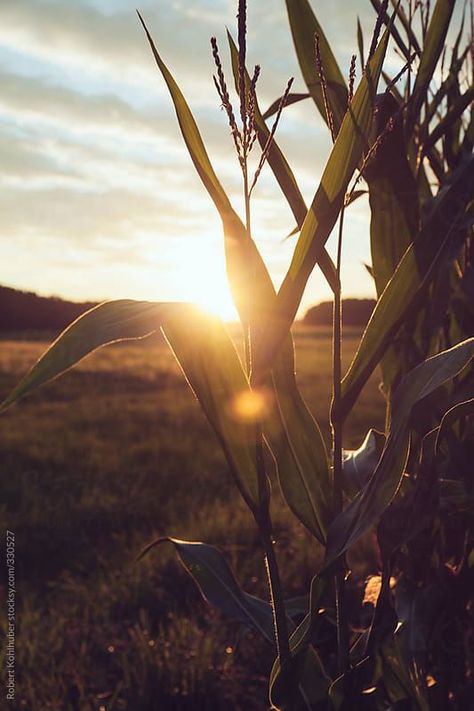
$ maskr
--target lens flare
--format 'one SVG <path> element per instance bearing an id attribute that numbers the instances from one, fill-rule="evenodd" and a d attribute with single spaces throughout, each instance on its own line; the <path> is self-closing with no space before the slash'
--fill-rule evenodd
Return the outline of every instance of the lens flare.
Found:
<path id="1" fill-rule="evenodd" d="M 268 391 L 262 389 L 258 390 L 246 390 L 239 394 L 234 400 L 232 404 L 232 411 L 236 419 L 242 422 L 249 423 L 257 421 L 266 415 L 270 411 L 272 398 Z"/>

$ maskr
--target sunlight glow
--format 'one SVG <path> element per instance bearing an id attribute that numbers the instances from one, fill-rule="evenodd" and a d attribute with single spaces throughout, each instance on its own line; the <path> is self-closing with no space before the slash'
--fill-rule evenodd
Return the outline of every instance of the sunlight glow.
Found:
<path id="1" fill-rule="evenodd" d="M 225 321 L 238 321 L 238 315 L 234 306 L 227 279 L 224 252 L 216 240 L 208 240 L 196 238 L 192 245 L 187 244 L 176 257 L 176 283 L 180 285 L 180 297 L 184 301 L 190 301 L 207 312 L 219 317 Z"/>

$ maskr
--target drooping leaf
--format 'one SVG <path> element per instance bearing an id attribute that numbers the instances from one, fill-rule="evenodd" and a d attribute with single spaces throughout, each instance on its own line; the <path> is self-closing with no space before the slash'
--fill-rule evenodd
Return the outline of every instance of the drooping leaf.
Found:
<path id="1" fill-rule="evenodd" d="M 181 311 L 192 313 L 192 307 L 187 304 L 167 304 L 142 301 L 120 300 L 103 303 L 89 310 L 73 322 L 51 345 L 0 406 L 0 411 L 4 410 L 16 401 L 45 383 L 60 375 L 73 366 L 90 353 L 104 345 L 122 340 L 142 338 L 158 330 L 166 316 Z"/>
<path id="2" fill-rule="evenodd" d="M 158 540 L 146 548 L 142 555 L 155 545 L 167 542 L 172 543 L 183 564 L 198 586 L 204 598 L 228 617 L 238 620 L 247 627 L 261 633 L 273 646 L 275 642 L 273 615 L 270 604 L 243 591 L 220 550 L 213 546 L 199 542 L 189 542 L 167 537 Z M 315 650 L 308 656 L 298 688 L 298 709 L 311 709 L 313 703 L 325 698 L 328 686 L 328 681 Z M 286 621 L 291 632 L 294 628 L 294 624 L 289 616 Z"/>
<path id="3" fill-rule="evenodd" d="M 306 99 L 311 97 L 311 95 L 307 93 L 292 93 L 290 92 L 287 96 L 285 106 L 288 106 L 302 101 Z M 282 97 L 278 97 L 262 115 L 263 119 L 266 120 L 276 114 L 281 103 Z"/>
<path id="4" fill-rule="evenodd" d="M 141 557 L 156 545 L 169 542 L 173 545 L 179 557 L 189 574 L 193 577 L 206 601 L 227 616 L 239 621 L 247 627 L 260 633 L 272 644 L 274 644 L 274 627 L 272 610 L 270 604 L 258 598 L 243 591 L 220 550 L 214 546 L 199 542 L 184 541 L 170 537 L 163 537 L 146 547 L 140 556 Z"/>
<path id="5" fill-rule="evenodd" d="M 256 354 L 257 358 L 253 365 L 253 376 L 257 381 L 269 368 L 272 360 L 286 337 L 296 314 L 307 281 L 335 224 L 344 199 L 348 184 L 363 154 L 371 125 L 376 88 L 386 50 L 389 32 L 385 32 L 354 95 L 350 110 L 346 113 L 340 130 L 323 173 L 322 179 L 303 224 L 290 266 L 278 294 L 276 307 L 269 315 L 267 326 L 262 332 L 261 345 Z"/>
<path id="6" fill-rule="evenodd" d="M 345 416 L 350 410 L 366 381 L 378 363 L 407 314 L 413 315 L 420 306 L 419 299 L 442 263 L 449 263 L 456 248 L 460 248 L 464 238 L 464 233 L 459 227 L 465 213 L 466 206 L 471 199 L 474 188 L 474 156 L 469 156 L 454 173 L 450 182 L 432 201 L 432 205 L 424 226 L 417 238 L 406 251 L 393 276 L 378 300 L 353 360 L 342 382 L 341 414 Z"/>
<path id="7" fill-rule="evenodd" d="M 237 399 L 250 392 L 249 384 L 234 346 L 225 328 L 219 319 L 208 317 L 191 305 L 182 303 L 161 303 L 120 300 L 101 304 L 82 315 L 59 336 L 1 405 L 0 410 L 5 409 L 20 398 L 69 369 L 90 353 L 100 347 L 121 340 L 143 338 L 162 327 L 189 382 L 195 393 L 223 448 L 230 470 L 242 495 L 250 506 L 258 505 L 259 498 L 255 458 L 255 436 L 253 426 L 237 418 L 233 408 Z"/>
<path id="8" fill-rule="evenodd" d="M 347 90 L 345 81 L 329 44 L 319 23 L 312 10 L 308 0 L 286 0 L 287 10 L 295 48 L 302 74 L 309 91 L 323 119 L 327 121 L 320 79 L 316 65 L 315 56 L 315 35 L 319 35 L 319 41 L 322 66 L 328 89 L 328 100 L 333 114 L 335 131 L 337 135 L 347 108 Z"/>
<path id="9" fill-rule="evenodd" d="M 334 520 L 329 529 L 325 567 L 329 566 L 378 520 L 397 492 L 407 459 L 410 436 L 410 418 L 413 407 L 444 383 L 457 375 L 474 357 L 474 338 L 471 338 L 422 362 L 407 374 L 401 382 L 394 395 L 391 421 L 386 442 L 379 462 L 370 480 L 359 494 L 345 510 Z"/>
<path id="10" fill-rule="evenodd" d="M 470 398 L 455 405 L 446 412 L 441 422 L 437 436 L 436 443 L 436 449 L 438 450 L 443 439 L 456 422 L 460 419 L 474 416 L 474 398 Z"/>

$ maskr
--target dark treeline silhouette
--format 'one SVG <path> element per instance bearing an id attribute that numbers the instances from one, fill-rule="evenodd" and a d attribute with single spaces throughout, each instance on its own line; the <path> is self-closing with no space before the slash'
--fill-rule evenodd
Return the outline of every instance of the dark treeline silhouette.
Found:
<path id="1" fill-rule="evenodd" d="M 57 297 L 42 297 L 37 294 L 0 286 L 0 332 L 43 331 L 60 331 L 87 310 L 96 305 L 96 302 L 70 302 Z M 366 326 L 376 302 L 372 299 L 344 299 L 342 307 L 343 324 L 347 326 Z M 332 302 L 323 302 L 307 310 L 302 323 L 309 325 L 332 326 Z"/>
<path id="2" fill-rule="evenodd" d="M 376 302 L 372 299 L 344 299 L 342 303 L 342 321 L 344 326 L 358 326 L 365 327 L 373 311 Z M 307 310 L 303 322 L 308 325 L 331 326 L 333 317 L 333 306 L 332 302 L 323 302 Z"/>
<path id="3" fill-rule="evenodd" d="M 0 332 L 15 332 L 27 330 L 38 331 L 59 331 L 95 304 L 90 302 L 78 303 L 66 301 L 56 297 L 41 297 L 33 293 L 0 286 Z"/>

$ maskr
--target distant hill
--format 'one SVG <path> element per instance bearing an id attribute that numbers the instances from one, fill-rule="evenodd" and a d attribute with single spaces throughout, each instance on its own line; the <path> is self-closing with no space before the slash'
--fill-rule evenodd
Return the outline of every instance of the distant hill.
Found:
<path id="1" fill-rule="evenodd" d="M 37 294 L 0 286 L 0 332 L 37 331 L 60 331 L 80 315 L 95 305 L 95 303 L 89 302 L 78 303 L 66 301 L 56 297 L 42 297 Z"/>
<path id="2" fill-rule="evenodd" d="M 365 327 L 371 315 L 376 303 L 374 299 L 344 299 L 342 305 L 342 317 L 343 325 L 350 326 L 358 326 Z M 323 302 L 307 310 L 302 322 L 308 325 L 328 326 L 332 325 L 333 313 L 333 306 L 332 302 Z"/>

